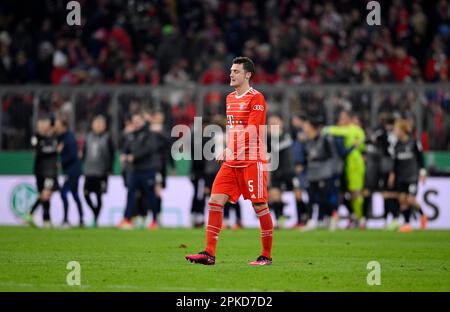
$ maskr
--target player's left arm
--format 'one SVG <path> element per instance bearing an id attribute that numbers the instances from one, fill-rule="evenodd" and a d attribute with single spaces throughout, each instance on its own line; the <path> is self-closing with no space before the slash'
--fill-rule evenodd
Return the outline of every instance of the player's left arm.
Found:
<path id="1" fill-rule="evenodd" d="M 423 153 L 423 149 L 421 143 L 417 141 L 415 145 L 414 151 L 416 158 L 419 169 L 420 167 L 419 174 L 419 181 L 422 183 L 424 183 L 427 175 L 427 171 L 425 167 L 425 165 Z"/>
<path id="2" fill-rule="evenodd" d="M 356 147 L 358 148 L 361 153 L 363 153 L 365 150 L 365 144 L 366 138 L 364 130 L 361 128 L 358 129 L 357 142 L 354 142 L 358 145 Z"/>
<path id="3" fill-rule="evenodd" d="M 86 140 L 85 143 L 84 142 L 83 147 L 80 153 L 79 157 L 82 162 L 84 162 L 86 160 L 87 148 L 88 148 L 87 145 Z"/>
<path id="4" fill-rule="evenodd" d="M 136 150 L 131 151 L 132 159 L 131 163 L 136 163 L 136 162 L 148 157 L 151 157 L 152 153 L 155 153 L 156 151 L 154 144 L 155 138 L 151 133 L 148 133 L 144 140 L 139 148 L 135 149 Z"/>
<path id="5" fill-rule="evenodd" d="M 76 161 L 78 156 L 78 148 L 75 136 L 71 135 L 67 135 L 64 141 L 61 142 L 62 145 L 60 153 L 65 149 L 67 149 L 66 158 L 64 159 L 63 166 L 64 167 Z"/>
<path id="6" fill-rule="evenodd" d="M 109 159 L 108 170 L 109 174 L 112 174 L 113 170 L 115 154 L 115 147 L 112 139 L 111 136 L 108 136 L 108 147 Z"/>
<path id="7" fill-rule="evenodd" d="M 345 160 L 346 157 L 352 152 L 355 147 L 356 146 L 351 146 L 350 148 L 346 148 L 344 142 L 343 138 L 338 136 L 333 136 L 333 142 L 337 152 L 340 158 Z"/>

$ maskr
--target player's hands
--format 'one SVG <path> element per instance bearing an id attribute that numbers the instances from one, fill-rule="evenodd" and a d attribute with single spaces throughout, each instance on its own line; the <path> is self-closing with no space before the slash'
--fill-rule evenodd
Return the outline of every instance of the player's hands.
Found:
<path id="1" fill-rule="evenodd" d="M 35 135 L 33 135 L 31 139 L 31 144 L 34 148 L 37 144 L 38 142 L 37 136 Z"/>
<path id="2" fill-rule="evenodd" d="M 57 152 L 60 153 L 61 153 L 64 147 L 64 144 L 63 143 L 59 143 L 57 146 Z"/>
<path id="3" fill-rule="evenodd" d="M 121 163 L 125 163 L 127 160 L 127 156 L 125 154 L 121 154 L 120 157 L 120 159 Z"/>
<path id="4" fill-rule="evenodd" d="M 388 178 L 388 186 L 389 188 L 393 188 L 395 181 L 395 175 L 394 173 L 390 173 L 389 177 Z"/>
<path id="5" fill-rule="evenodd" d="M 420 174 L 419 179 L 420 184 L 425 184 L 427 177 L 426 175 L 421 175 Z"/>
<path id="6" fill-rule="evenodd" d="M 131 163 L 134 161 L 134 156 L 132 154 L 128 154 L 130 155 L 127 155 L 127 161 Z"/>
<path id="7" fill-rule="evenodd" d="M 301 174 L 303 170 L 303 166 L 298 164 L 298 165 L 295 166 L 295 171 L 296 175 L 300 175 Z"/>
<path id="8" fill-rule="evenodd" d="M 270 188 L 271 185 L 272 173 L 271 171 L 267 171 L 266 180 L 267 178 L 267 186 Z"/>
<path id="9" fill-rule="evenodd" d="M 157 197 L 161 197 L 162 191 L 163 189 L 161 184 L 159 183 L 157 183 L 155 187 L 155 194 Z"/>

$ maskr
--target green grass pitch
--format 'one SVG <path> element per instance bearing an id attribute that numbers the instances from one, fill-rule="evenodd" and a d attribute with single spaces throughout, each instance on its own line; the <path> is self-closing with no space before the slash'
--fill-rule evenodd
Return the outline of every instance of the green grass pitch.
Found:
<path id="1" fill-rule="evenodd" d="M 331 233 L 326 230 L 304 233 L 292 230 L 275 231 L 273 254 L 274 265 L 265 267 L 252 267 L 246 264 L 257 257 L 260 249 L 259 231 L 255 229 L 233 231 L 229 230 L 222 231 L 219 242 L 215 266 L 205 266 L 188 263 L 184 258 L 184 254 L 201 251 L 204 246 L 204 230 L 164 229 L 151 232 L 146 230 L 121 231 L 116 229 L 94 229 L 46 230 L 21 227 L 0 227 L 0 291 L 225 291 L 450 291 L 450 231 L 429 231 L 406 234 L 372 230 L 362 231 L 356 230 Z M 68 286 L 66 282 L 68 271 L 66 266 L 69 261 L 79 261 L 81 268 L 81 286 Z M 374 260 L 381 264 L 381 286 L 367 286 L 367 263 Z"/>

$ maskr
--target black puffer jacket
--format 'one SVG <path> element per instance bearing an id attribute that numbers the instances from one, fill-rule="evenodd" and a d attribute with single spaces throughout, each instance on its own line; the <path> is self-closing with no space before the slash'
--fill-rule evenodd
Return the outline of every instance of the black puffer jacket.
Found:
<path id="1" fill-rule="evenodd" d="M 147 123 L 142 128 L 137 130 L 131 134 L 130 139 L 126 141 L 126 146 L 124 146 L 124 153 L 133 155 L 134 160 L 131 165 L 131 170 L 139 171 L 156 170 L 159 166 L 159 162 L 156 156 L 158 147 L 156 143 L 157 143 L 157 138 L 155 133 L 149 131 Z"/>

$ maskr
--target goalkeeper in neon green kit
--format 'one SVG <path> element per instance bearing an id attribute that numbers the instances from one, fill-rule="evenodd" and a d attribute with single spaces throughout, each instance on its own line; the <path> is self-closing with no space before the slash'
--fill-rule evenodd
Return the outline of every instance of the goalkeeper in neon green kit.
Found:
<path id="1" fill-rule="evenodd" d="M 358 223 L 362 217 L 364 200 L 362 192 L 364 187 L 365 165 L 363 156 L 365 137 L 364 130 L 358 125 L 357 118 L 350 111 L 344 110 L 340 112 L 338 125 L 325 127 L 323 131 L 327 134 L 344 138 L 344 144 L 346 148 L 350 148 L 354 147 L 345 159 L 345 178 L 347 190 L 351 193 L 351 208 Z"/>

